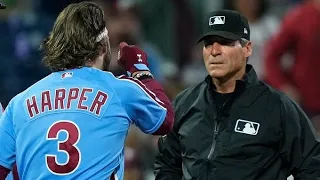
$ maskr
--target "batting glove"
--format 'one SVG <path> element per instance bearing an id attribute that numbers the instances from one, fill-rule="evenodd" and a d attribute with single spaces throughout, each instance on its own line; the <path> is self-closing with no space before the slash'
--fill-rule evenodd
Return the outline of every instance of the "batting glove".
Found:
<path id="1" fill-rule="evenodd" d="M 128 45 L 127 43 L 123 42 L 121 42 L 119 46 L 118 59 L 118 61 L 119 65 L 123 67 L 127 72 L 128 76 L 132 76 L 133 73 L 139 71 L 150 71 L 148 67 L 147 55 L 143 50 L 138 47 L 134 45 Z"/>

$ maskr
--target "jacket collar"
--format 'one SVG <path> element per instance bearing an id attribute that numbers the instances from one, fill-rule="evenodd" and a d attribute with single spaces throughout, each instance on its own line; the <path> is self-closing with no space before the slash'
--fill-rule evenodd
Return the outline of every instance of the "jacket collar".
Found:
<path id="1" fill-rule="evenodd" d="M 255 71 L 252 65 L 247 64 L 249 65 L 246 65 L 246 73 L 243 79 L 241 80 L 237 80 L 235 90 L 232 96 L 234 97 L 233 100 L 238 97 L 242 94 L 244 98 L 243 98 L 241 102 L 241 106 L 248 107 L 246 106 L 250 106 L 263 91 L 249 90 L 252 88 L 249 88 L 259 84 L 259 80 Z M 211 76 L 207 76 L 205 80 L 208 86 L 208 91 L 212 98 L 212 93 L 215 89 L 216 88 L 214 84 L 213 85 Z M 230 106 L 232 104 L 231 102 Z M 249 93 L 250 91 L 250 95 Z"/>
<path id="2" fill-rule="evenodd" d="M 246 87 L 258 84 L 259 82 L 259 80 L 255 71 L 252 65 L 248 64 L 246 66 L 246 73 L 243 79 L 241 80 L 237 80 L 236 83 L 236 91 L 243 89 Z M 205 79 L 205 81 L 208 85 L 210 90 L 216 89 L 215 85 L 212 83 L 212 79 L 210 75 L 208 75 Z"/>

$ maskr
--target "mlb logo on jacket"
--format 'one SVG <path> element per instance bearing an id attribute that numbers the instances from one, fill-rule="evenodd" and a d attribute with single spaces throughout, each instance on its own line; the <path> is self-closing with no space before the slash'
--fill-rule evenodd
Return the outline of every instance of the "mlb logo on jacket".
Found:
<path id="1" fill-rule="evenodd" d="M 257 135 L 257 134 L 259 130 L 260 124 L 256 122 L 246 120 L 238 119 L 236 123 L 234 131 L 240 133 L 251 135 Z"/>

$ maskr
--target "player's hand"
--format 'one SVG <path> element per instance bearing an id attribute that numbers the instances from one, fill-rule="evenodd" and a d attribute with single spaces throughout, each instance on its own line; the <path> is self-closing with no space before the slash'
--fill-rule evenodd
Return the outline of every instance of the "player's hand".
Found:
<path id="1" fill-rule="evenodd" d="M 148 64 L 149 66 L 147 59 L 147 55 L 143 50 L 138 47 L 134 45 L 129 45 L 125 42 L 121 42 L 119 46 L 118 58 L 118 62 L 120 66 L 121 66 L 126 70 L 128 75 L 131 76 L 136 72 L 139 71 L 149 71 Z"/>

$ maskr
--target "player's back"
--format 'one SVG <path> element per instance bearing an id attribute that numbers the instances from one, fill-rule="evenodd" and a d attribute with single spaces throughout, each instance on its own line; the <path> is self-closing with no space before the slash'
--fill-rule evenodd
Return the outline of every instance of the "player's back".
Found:
<path id="1" fill-rule="evenodd" d="M 130 125 L 130 121 L 126 113 L 121 106 L 119 90 L 117 90 L 123 81 L 120 81 L 111 74 L 92 68 L 83 68 L 66 71 L 53 73 L 35 84 L 15 97 L 12 107 L 13 111 L 18 113 L 13 115 L 13 123 L 16 140 L 16 160 L 19 174 L 22 179 L 96 179 L 106 179 L 110 178 L 111 174 L 116 173 L 118 177 L 123 177 L 123 147 L 128 129 Z M 122 93 L 126 93 L 124 88 Z"/>

